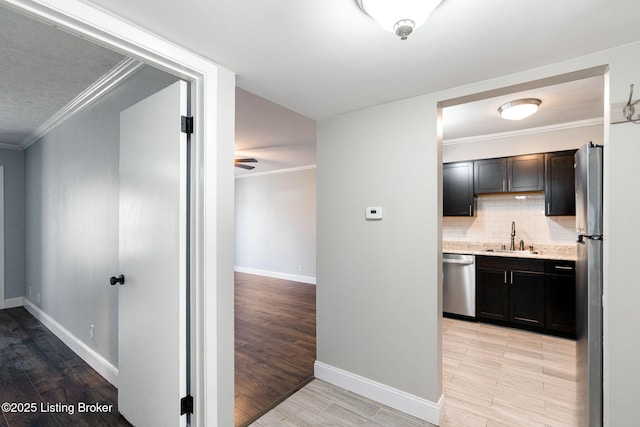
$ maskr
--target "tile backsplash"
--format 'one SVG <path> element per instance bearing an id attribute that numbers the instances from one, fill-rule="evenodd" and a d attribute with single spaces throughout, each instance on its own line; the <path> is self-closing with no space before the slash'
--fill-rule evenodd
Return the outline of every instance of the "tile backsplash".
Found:
<path id="1" fill-rule="evenodd" d="M 543 193 L 529 193 L 531 194 L 489 195 L 477 196 L 476 217 L 444 217 L 442 231 L 443 241 L 478 242 L 483 242 L 509 245 L 512 220 L 516 222 L 516 234 L 515 239 L 516 247 L 522 238 L 526 246 L 535 245 L 574 245 L 577 237 L 575 229 L 575 216 L 566 216 L 546 217 L 544 213 L 545 202 Z M 516 200 L 516 196 L 525 198 Z"/>

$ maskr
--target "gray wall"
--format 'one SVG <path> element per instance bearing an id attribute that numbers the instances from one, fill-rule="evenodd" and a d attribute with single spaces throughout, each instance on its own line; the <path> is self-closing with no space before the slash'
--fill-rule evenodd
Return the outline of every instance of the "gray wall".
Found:
<path id="1" fill-rule="evenodd" d="M 0 149 L 0 165 L 4 167 L 5 217 L 4 229 L 5 245 L 5 298 L 9 299 L 23 296 L 24 275 L 25 267 L 25 217 L 24 213 L 25 205 L 25 156 L 23 151 L 7 149 Z"/>
<path id="2" fill-rule="evenodd" d="M 25 296 L 65 328 L 117 367 L 117 288 L 109 285 L 108 278 L 118 272 L 119 138 L 119 115 L 121 111 L 172 83 L 177 78 L 149 67 L 144 67 L 107 95 L 54 129 L 26 150 L 26 245 Z M 89 339 L 89 327 L 95 324 L 95 342 Z"/>
<path id="3" fill-rule="evenodd" d="M 318 125 L 318 223 L 317 356 L 319 360 L 435 402 L 441 397 L 440 359 L 441 241 L 441 157 L 437 121 L 437 102 L 607 64 L 610 90 L 605 92 L 605 104 L 626 103 L 630 83 L 637 83 L 640 75 L 640 42 L 620 47 L 514 74 L 416 97 L 333 118 Z M 640 169 L 636 166 L 640 155 L 640 126 L 632 124 L 608 126 L 605 115 L 603 142 L 605 146 L 604 343 L 604 386 L 605 426 L 634 425 L 640 417 L 636 389 L 640 379 L 640 366 L 637 362 L 640 346 L 640 319 L 632 315 L 640 298 L 635 255 L 639 251 L 640 229 L 634 226 L 640 206 L 629 186 L 640 181 Z M 375 224 L 363 220 L 363 208 L 370 203 L 386 207 L 386 218 Z M 347 161 L 355 156 L 362 159 L 356 169 Z M 415 165 L 407 164 L 406 158 L 419 158 Z"/>
<path id="4" fill-rule="evenodd" d="M 236 178 L 236 228 L 235 265 L 240 268 L 265 271 L 270 273 L 309 277 L 315 280 L 316 270 L 316 168 L 295 171 L 254 176 L 246 175 Z"/>
<path id="5" fill-rule="evenodd" d="M 442 162 L 438 145 L 433 142 L 437 133 L 428 134 L 429 109 L 411 99 L 341 116 L 319 124 L 317 145 L 318 203 L 317 352 L 318 361 L 435 402 L 441 397 L 438 325 L 440 321 L 438 275 L 439 257 L 438 165 Z M 366 206 L 382 206 L 383 220 L 365 221 Z M 431 117 L 436 117 L 435 104 L 431 109 Z"/>

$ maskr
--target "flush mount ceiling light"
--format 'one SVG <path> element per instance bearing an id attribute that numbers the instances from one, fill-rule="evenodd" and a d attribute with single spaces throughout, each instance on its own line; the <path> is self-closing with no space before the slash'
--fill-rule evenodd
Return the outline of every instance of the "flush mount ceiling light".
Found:
<path id="1" fill-rule="evenodd" d="M 532 115 L 532 114 L 536 113 L 541 103 L 541 99 L 529 98 L 521 99 L 508 102 L 502 105 L 497 109 L 503 119 L 512 120 L 520 120 Z"/>
<path id="2" fill-rule="evenodd" d="M 403 40 L 407 39 L 408 35 L 425 22 L 431 13 L 443 0 L 356 0 L 360 8 L 379 23 L 383 28 L 396 34 Z"/>

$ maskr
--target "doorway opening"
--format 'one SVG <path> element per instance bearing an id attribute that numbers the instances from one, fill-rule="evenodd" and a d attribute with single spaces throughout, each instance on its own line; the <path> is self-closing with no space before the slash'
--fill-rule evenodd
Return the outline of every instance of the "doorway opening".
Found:
<path id="1" fill-rule="evenodd" d="M 448 182 L 444 183 L 445 204 L 452 205 L 450 185 L 454 172 L 465 172 L 457 183 L 467 185 L 468 192 L 460 190 L 456 195 L 464 199 L 465 209 L 449 210 L 444 205 L 441 236 L 443 253 L 466 254 L 475 256 L 473 294 L 465 296 L 474 313 L 456 313 L 450 304 L 449 289 L 443 289 L 443 305 L 451 311 L 442 321 L 442 383 L 446 399 L 445 418 L 452 422 L 467 417 L 516 424 L 547 419 L 566 424 L 576 424 L 576 345 L 571 332 L 558 332 L 544 323 L 550 315 L 547 303 L 552 297 L 545 282 L 545 260 L 571 263 L 575 262 L 575 215 L 549 214 L 543 186 L 534 190 L 509 191 L 509 187 L 484 192 L 474 187 L 482 167 L 491 162 L 538 155 L 544 179 L 546 153 L 570 152 L 591 141 L 602 145 L 606 127 L 604 107 L 607 66 L 602 66 L 440 102 L 438 106 L 443 130 L 442 151 Z M 514 123 L 500 118 L 498 108 L 505 103 L 522 98 L 542 99 L 539 112 L 530 118 Z M 492 269 L 487 263 L 496 263 L 515 255 L 521 264 L 526 251 L 541 270 L 533 275 L 522 265 L 513 268 L 501 267 L 494 280 L 504 286 L 496 293 L 488 292 Z M 520 306 L 510 274 L 529 274 L 528 284 L 539 283 L 541 293 L 524 295 Z M 522 317 L 517 310 L 528 310 L 540 303 L 537 319 Z M 509 244 L 516 231 L 515 249 Z M 496 305 L 488 309 L 488 300 Z M 520 244 L 524 250 L 517 254 Z"/>
<path id="2" fill-rule="evenodd" d="M 315 166 L 316 124 L 313 120 L 238 88 L 236 92 L 236 157 L 256 159 L 251 165 L 255 169 L 236 168 L 235 203 L 235 418 L 235 426 L 247 425 L 305 384 L 314 374 L 315 350 L 316 213 L 316 170 Z"/>

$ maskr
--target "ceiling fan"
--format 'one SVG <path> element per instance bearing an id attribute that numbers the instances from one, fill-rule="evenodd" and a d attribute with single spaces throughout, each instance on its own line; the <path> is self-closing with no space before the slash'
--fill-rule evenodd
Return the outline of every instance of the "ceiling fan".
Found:
<path id="1" fill-rule="evenodd" d="M 243 163 L 257 163 L 258 161 L 254 158 L 238 158 L 240 159 L 235 159 L 234 162 L 235 167 L 243 168 L 244 169 L 251 170 L 255 168 L 255 166 L 247 165 Z"/>

